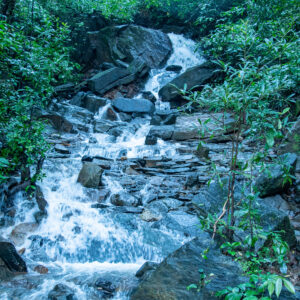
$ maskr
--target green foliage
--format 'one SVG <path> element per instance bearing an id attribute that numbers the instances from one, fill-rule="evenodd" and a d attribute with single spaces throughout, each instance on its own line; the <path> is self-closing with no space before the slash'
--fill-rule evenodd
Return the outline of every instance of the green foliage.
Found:
<path id="1" fill-rule="evenodd" d="M 69 57 L 70 48 L 64 46 L 68 40 L 69 31 L 65 24 L 59 24 L 58 20 L 53 19 L 37 2 L 32 11 L 21 2 L 15 12 L 18 22 L 9 25 L 4 21 L 0 21 L 0 58 L 1 62 L 0 71 L 0 136 L 2 143 L 1 155 L 10 164 L 0 165 L 0 171 L 2 179 L 12 171 L 21 169 L 25 176 L 24 180 L 30 179 L 34 181 L 39 178 L 42 161 L 48 148 L 47 144 L 43 137 L 43 124 L 36 116 L 36 112 L 47 104 L 53 92 L 53 87 L 59 83 L 71 78 L 74 67 L 70 62 Z M 36 175 L 30 176 L 30 166 L 36 166 Z"/>

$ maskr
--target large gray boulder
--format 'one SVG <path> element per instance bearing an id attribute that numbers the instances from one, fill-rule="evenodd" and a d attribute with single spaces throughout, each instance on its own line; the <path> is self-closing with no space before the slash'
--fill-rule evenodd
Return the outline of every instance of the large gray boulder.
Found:
<path id="1" fill-rule="evenodd" d="M 295 171 L 297 159 L 297 155 L 293 153 L 287 153 L 280 156 L 279 159 L 282 164 L 280 165 L 270 166 L 256 181 L 255 186 L 259 193 L 261 197 L 264 197 L 274 195 L 283 192 L 290 186 L 290 182 L 285 180 L 285 170 L 289 170 L 289 171 L 292 176 L 295 175 Z"/>
<path id="2" fill-rule="evenodd" d="M 96 52 L 96 61 L 100 64 L 104 62 L 111 62 L 115 63 L 117 59 L 129 63 L 138 58 L 150 68 L 159 68 L 167 60 L 172 50 L 172 45 L 168 36 L 160 31 L 133 25 L 124 25 L 122 26 L 115 26 L 107 27 L 97 32 L 93 32 L 89 33 L 89 36 L 91 47 Z"/>
<path id="3" fill-rule="evenodd" d="M 285 232 L 282 236 L 284 240 L 288 243 L 290 247 L 295 247 L 296 241 L 294 229 L 286 213 L 278 209 L 278 199 L 273 197 L 263 199 L 259 198 L 253 208 L 257 209 L 260 216 L 260 224 L 265 231 L 284 230 Z M 209 184 L 211 185 L 200 189 L 198 194 L 192 199 L 193 206 L 199 217 L 205 217 L 209 214 L 214 215 L 220 215 L 225 201 L 227 197 L 227 192 L 226 187 L 228 186 L 224 180 L 224 186 L 222 187 L 216 182 Z M 244 197 L 242 193 L 242 186 L 237 182 L 235 192 L 235 200 L 237 204 Z"/>
<path id="4" fill-rule="evenodd" d="M 19 254 L 17 252 L 14 245 L 10 242 L 4 238 L 0 237 L 0 280 L 4 280 L 7 279 L 13 275 L 17 273 L 25 273 L 27 272 L 27 268 L 26 264 Z"/>
<path id="5" fill-rule="evenodd" d="M 91 162 L 85 162 L 83 165 L 78 177 L 77 181 L 83 185 L 84 187 L 91 188 L 98 188 L 100 185 L 103 172 L 102 168 L 96 164 Z"/>
<path id="6" fill-rule="evenodd" d="M 130 298 L 132 300 L 139 300 L 143 299 L 152 300 L 164 300 L 168 299 L 179 300 L 196 300 L 194 299 L 204 300 L 208 299 L 213 300 L 219 299 L 214 294 L 228 286 L 235 286 L 246 281 L 242 275 L 242 271 L 238 263 L 233 261 L 229 256 L 222 255 L 216 244 L 212 242 L 210 238 L 201 237 L 201 239 L 197 238 L 187 243 L 164 259 L 152 273 L 142 278 L 144 278 L 133 292 Z M 200 277 L 199 269 L 206 275 L 210 282 L 200 289 L 200 293 L 194 290 L 188 292 L 187 287 L 191 284 L 198 284 Z M 201 253 L 209 247 L 210 249 L 206 259 L 202 258 Z"/>
<path id="7" fill-rule="evenodd" d="M 127 113 L 142 113 L 151 114 L 154 112 L 155 108 L 154 104 L 150 101 L 145 99 L 134 99 L 122 98 L 118 98 L 112 101 L 112 105 L 117 111 Z"/>
<path id="8" fill-rule="evenodd" d="M 185 84 L 188 90 L 196 87 L 198 89 L 206 83 L 213 77 L 216 66 L 209 62 L 204 62 L 203 64 L 187 69 L 186 71 L 161 88 L 159 92 L 159 95 L 162 101 L 171 102 L 171 106 L 174 107 L 186 103 L 186 102 L 179 93 L 178 89 L 184 89 Z"/>

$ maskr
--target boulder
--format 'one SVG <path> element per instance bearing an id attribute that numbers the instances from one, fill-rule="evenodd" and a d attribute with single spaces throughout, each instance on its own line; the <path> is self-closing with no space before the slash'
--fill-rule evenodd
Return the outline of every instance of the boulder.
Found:
<path id="1" fill-rule="evenodd" d="M 284 169 L 289 169 L 289 171 L 292 176 L 295 175 L 295 171 L 297 160 L 297 155 L 292 153 L 288 153 L 280 156 L 279 159 L 281 165 L 270 166 L 263 174 L 258 177 L 255 184 L 256 189 L 258 190 L 261 197 L 264 197 L 277 194 L 283 192 L 290 186 L 290 182 L 285 180 L 285 173 Z"/>
<path id="2" fill-rule="evenodd" d="M 154 139 L 155 138 L 159 138 L 163 140 L 170 140 L 172 137 L 174 130 L 174 126 L 169 125 L 165 125 L 163 126 L 153 126 L 150 130 L 146 138 L 146 140 L 150 141 L 150 137 L 153 141 Z"/>
<path id="3" fill-rule="evenodd" d="M 49 300 L 76 300 L 77 298 L 75 295 L 75 291 L 67 285 L 59 283 L 60 284 L 55 285 L 55 287 L 49 292 L 48 297 Z"/>
<path id="4" fill-rule="evenodd" d="M 155 108 L 154 104 L 150 101 L 145 99 L 133 99 L 123 98 L 119 98 L 112 101 L 112 105 L 117 111 L 127 113 L 142 113 L 151 114 L 154 112 Z"/>
<path id="5" fill-rule="evenodd" d="M 133 25 L 125 25 L 121 26 L 113 26 L 107 27 L 97 32 L 91 32 L 89 36 L 91 47 L 96 53 L 96 61 L 100 64 L 104 62 L 115 62 L 117 59 L 129 63 L 138 58 L 150 68 L 157 68 L 163 65 L 163 64 L 168 58 L 172 50 L 172 45 L 168 36 L 160 31 Z"/>
<path id="6" fill-rule="evenodd" d="M 78 177 L 77 182 L 81 183 L 84 187 L 91 188 L 96 188 L 100 187 L 103 170 L 103 169 L 96 164 L 91 162 L 85 162 L 83 165 Z"/>
<path id="7" fill-rule="evenodd" d="M 279 150 L 280 153 L 286 153 L 290 152 L 291 153 L 295 153 L 298 155 L 300 155 L 300 118 L 299 116 L 296 122 L 287 136 L 287 137 L 282 144 Z"/>
<path id="8" fill-rule="evenodd" d="M 144 263 L 136 273 L 135 276 L 139 278 L 143 278 L 143 279 L 156 269 L 159 264 L 155 262 L 152 262 L 148 261 Z"/>
<path id="9" fill-rule="evenodd" d="M 22 273 L 27 272 L 27 268 L 26 264 L 19 254 L 17 252 L 14 245 L 10 242 L 0 237 L 0 279 L 6 279 L 6 276 L 12 275 L 16 273 L 21 272 Z"/>
<path id="10" fill-rule="evenodd" d="M 38 228 L 38 224 L 34 223 L 20 223 L 22 224 L 18 224 L 12 231 L 10 235 L 10 238 L 13 243 L 18 246 L 21 246 L 24 242 L 27 235 L 33 232 Z"/>
<path id="11" fill-rule="evenodd" d="M 116 290 L 116 286 L 111 282 L 101 278 L 100 278 L 96 280 L 95 284 L 94 284 L 99 293 L 101 293 L 101 299 L 113 298 L 111 297 L 113 297 Z"/>
<path id="12" fill-rule="evenodd" d="M 215 300 L 219 299 L 214 294 L 228 286 L 235 286 L 246 281 L 242 275 L 242 271 L 238 263 L 233 261 L 230 257 L 222 255 L 217 245 L 212 242 L 209 238 L 204 238 L 200 239 L 196 238 L 169 255 L 160 263 L 152 273 L 145 277 L 133 291 L 130 298 L 132 300 L 138 300 L 143 299 L 152 300 L 178 299 L 193 300 L 197 299 L 202 300 L 206 299 Z M 188 291 L 187 288 L 190 284 L 199 284 L 200 276 L 199 270 L 208 277 L 205 279 L 212 280 L 202 287 L 199 292 L 194 290 Z M 209 247 L 210 249 L 206 259 L 202 258 L 201 253 Z"/>
<path id="13" fill-rule="evenodd" d="M 119 192 L 121 193 L 114 194 L 112 195 L 110 200 L 113 205 L 118 206 L 131 206 L 135 207 L 139 205 L 139 200 L 135 197 L 125 192 Z"/>
<path id="14" fill-rule="evenodd" d="M 290 247 L 295 247 L 295 233 L 292 225 L 286 213 L 278 209 L 278 199 L 273 199 L 272 197 L 263 199 L 258 198 L 254 207 L 260 216 L 260 221 L 259 225 L 261 225 L 265 231 L 284 230 L 285 232 L 282 236 L 284 240 L 288 243 Z M 198 194 L 192 199 L 193 206 L 199 217 L 206 217 L 208 213 L 212 215 L 220 215 L 227 195 L 226 187 L 228 187 L 225 180 L 222 188 L 219 183 L 215 182 L 210 184 L 209 187 L 204 187 L 200 189 Z M 243 189 L 241 185 L 237 183 L 235 190 L 235 201 L 238 203 L 244 197 L 241 191 Z"/>
<path id="15" fill-rule="evenodd" d="M 169 71 L 178 73 L 182 70 L 182 66 L 178 65 L 171 65 L 166 67 L 166 71 Z"/>
<path id="16" fill-rule="evenodd" d="M 169 83 L 162 87 L 159 92 L 159 95 L 162 101 L 167 102 L 171 102 L 171 106 L 174 107 L 186 103 L 186 102 L 182 97 L 178 91 L 178 89 L 183 89 L 186 84 L 187 90 L 194 89 L 198 89 L 210 80 L 214 75 L 216 68 L 211 62 L 206 62 L 202 64 L 188 69 L 185 72 L 178 76 Z"/>
<path id="17" fill-rule="evenodd" d="M 82 106 L 91 112 L 94 113 L 98 112 L 100 108 L 105 106 L 107 103 L 107 99 L 91 94 L 89 94 L 84 98 L 82 102 Z"/>

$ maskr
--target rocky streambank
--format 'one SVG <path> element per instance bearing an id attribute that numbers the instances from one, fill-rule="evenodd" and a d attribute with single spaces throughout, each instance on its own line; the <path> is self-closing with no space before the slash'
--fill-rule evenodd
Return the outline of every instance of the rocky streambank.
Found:
<path id="1" fill-rule="evenodd" d="M 0 233 L 11 240 L 0 240 L 0 294 L 10 299 L 101 299 L 216 299 L 215 292 L 228 286 L 233 286 L 245 281 L 240 265 L 221 253 L 216 242 L 212 241 L 210 235 L 199 228 L 199 217 L 221 212 L 225 191 L 218 183 L 206 184 L 210 179 L 210 167 L 213 162 L 217 170 L 226 174 L 231 155 L 232 115 L 213 114 L 214 119 L 225 117 L 226 132 L 213 123 L 208 123 L 208 131 L 203 135 L 199 134 L 199 120 L 203 123 L 212 117 L 205 111 L 195 110 L 187 115 L 176 108 L 185 102 L 173 85 L 183 89 L 185 82 L 189 88 L 199 89 L 219 74 L 213 64 L 194 57 L 180 57 L 176 55 L 181 37 L 134 25 L 121 26 L 111 26 L 90 34 L 85 62 L 89 67 L 85 80 L 78 85 L 68 84 L 56 88 L 56 97 L 46 110 L 33 112 L 47 123 L 47 140 L 52 146 L 45 162 L 46 177 L 30 197 L 20 191 L 17 176 L 1 187 Z M 300 217 L 299 201 L 300 197 L 300 169 L 299 148 L 295 141 L 299 133 L 299 118 L 293 130 L 278 152 L 270 152 L 270 161 L 281 154 L 295 178 L 292 185 L 283 182 L 283 169 L 270 168 L 270 173 L 261 175 L 256 182 L 260 195 L 258 207 L 266 229 L 286 230 L 285 238 L 295 255 L 295 269 L 299 263 Z M 188 284 L 199 282 L 199 269 L 208 274 L 213 274 L 210 282 L 198 292 L 186 290 Z M 240 159 L 249 157 L 256 146 L 244 138 L 241 142 Z M 209 247 L 211 251 L 208 260 L 203 259 L 201 255 Z M 283 295 L 284 299 L 297 299 L 299 293 L 295 296 Z M 199 148 L 199 138 L 207 143 Z M 236 198 L 242 197 L 238 187 Z M 150 81 L 152 89 L 146 89 Z"/>

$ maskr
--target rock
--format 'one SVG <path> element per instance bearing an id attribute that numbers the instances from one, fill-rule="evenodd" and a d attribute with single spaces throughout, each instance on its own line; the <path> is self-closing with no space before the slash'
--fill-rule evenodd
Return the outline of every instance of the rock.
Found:
<path id="1" fill-rule="evenodd" d="M 143 213 L 140 216 L 141 219 L 147 222 L 152 222 L 161 220 L 163 216 L 158 212 L 150 210 L 151 209 L 144 209 Z"/>
<path id="2" fill-rule="evenodd" d="M 167 116 L 165 120 L 163 121 L 163 125 L 174 125 L 176 123 L 177 117 L 175 114 L 170 114 L 172 115 Z"/>
<path id="3" fill-rule="evenodd" d="M 196 156 L 201 159 L 209 159 L 209 152 L 210 152 L 209 148 L 201 144 L 199 144 L 197 148 L 194 153 L 195 153 Z"/>
<path id="4" fill-rule="evenodd" d="M 174 127 L 170 125 L 166 125 L 162 126 L 153 126 L 150 130 L 146 138 L 147 139 L 153 139 L 154 137 L 159 138 L 163 140 L 170 140 L 172 137 L 174 131 Z"/>
<path id="5" fill-rule="evenodd" d="M 299 116 L 296 122 L 289 133 L 287 137 L 282 144 L 279 150 L 280 153 L 295 153 L 298 155 L 300 155 L 300 118 Z"/>
<path id="6" fill-rule="evenodd" d="M 116 67 L 102 72 L 100 72 L 94 76 L 88 81 L 88 85 L 91 91 L 95 92 L 101 95 L 115 87 L 128 84 L 134 81 L 135 79 L 135 74 L 133 74 L 127 69 Z"/>
<path id="7" fill-rule="evenodd" d="M 106 133 L 111 129 L 117 126 L 118 126 L 118 124 L 117 122 L 113 122 L 108 120 L 97 120 L 94 124 L 94 129 L 95 133 Z"/>
<path id="8" fill-rule="evenodd" d="M 162 121 L 162 118 L 160 116 L 154 115 L 156 116 L 153 116 L 150 122 L 150 125 L 154 125 L 158 126 L 161 125 Z"/>
<path id="9" fill-rule="evenodd" d="M 46 201 L 43 193 L 41 188 L 37 184 L 35 192 L 35 198 L 38 206 L 40 210 L 40 211 L 45 212 L 48 205 L 47 201 Z"/>
<path id="10" fill-rule="evenodd" d="M 118 206 L 133 206 L 135 207 L 139 205 L 139 200 L 135 197 L 125 192 L 119 192 L 121 193 L 114 194 L 112 195 L 110 200 L 113 205 Z"/>
<path id="11" fill-rule="evenodd" d="M 176 210 L 181 206 L 184 204 L 180 201 L 176 199 L 171 198 L 168 198 L 160 200 L 167 206 L 169 211 Z"/>
<path id="12" fill-rule="evenodd" d="M 157 144 L 157 142 L 158 138 L 155 136 L 149 135 L 149 133 L 146 137 L 145 141 L 145 145 L 153 145 Z"/>
<path id="13" fill-rule="evenodd" d="M 34 271 L 41 274 L 47 274 L 49 270 L 45 266 L 41 265 L 36 265 L 38 266 L 34 267 Z"/>
<path id="14" fill-rule="evenodd" d="M 81 106 L 83 105 L 83 101 L 86 95 L 86 93 L 84 92 L 79 92 L 70 100 L 70 104 L 74 105 Z"/>
<path id="15" fill-rule="evenodd" d="M 84 187 L 91 188 L 96 188 L 100 187 L 103 170 L 96 164 L 91 162 L 88 162 L 84 163 L 78 177 L 77 182 L 81 183 Z"/>
<path id="16" fill-rule="evenodd" d="M 105 98 L 99 97 L 95 95 L 91 94 L 88 94 L 84 99 L 82 106 L 91 112 L 94 113 L 98 112 L 100 108 L 105 106 L 107 103 L 107 99 Z"/>
<path id="17" fill-rule="evenodd" d="M 38 224 L 34 223 L 22 223 L 18 225 L 11 231 L 10 238 L 13 243 L 18 246 L 20 246 L 24 243 L 25 239 L 28 234 L 33 232 L 38 228 Z"/>
<path id="18" fill-rule="evenodd" d="M 153 271 L 157 268 L 159 264 L 155 262 L 152 262 L 148 261 L 144 263 L 136 273 L 135 276 L 139 278 L 145 278 L 145 274 L 147 276 L 149 276 L 149 272 L 150 274 L 152 270 Z"/>
<path id="19" fill-rule="evenodd" d="M 294 247 L 295 235 L 294 230 L 286 213 L 278 209 L 278 200 L 275 201 L 270 198 L 263 198 L 265 199 L 258 198 L 254 207 L 258 212 L 260 216 L 260 220 L 259 225 L 262 226 L 265 231 L 284 230 L 287 232 L 281 236 L 286 240 L 286 242 L 290 243 L 290 247 Z M 209 187 L 204 187 L 200 189 L 198 194 L 194 197 L 192 202 L 195 210 L 199 216 L 205 217 L 209 214 L 214 215 L 220 215 L 222 208 L 224 204 L 224 200 L 227 196 L 226 186 L 227 187 L 226 181 L 224 181 L 224 186 L 223 188 L 216 182 L 210 184 Z M 242 187 L 237 182 L 235 192 L 235 200 L 237 203 L 245 196 L 241 193 Z"/>
<path id="20" fill-rule="evenodd" d="M 64 146 L 60 144 L 56 144 L 54 147 L 54 150 L 59 153 L 64 154 L 70 154 L 71 152 L 69 149 Z"/>
<path id="21" fill-rule="evenodd" d="M 61 115 L 57 113 L 46 113 L 41 116 L 41 118 L 49 120 L 50 124 L 57 130 L 61 132 L 65 132 L 69 133 L 73 132 L 73 124 Z"/>
<path id="22" fill-rule="evenodd" d="M 117 121 L 118 119 L 117 113 L 110 107 L 106 109 L 105 115 L 106 119 L 107 119 L 111 121 Z"/>
<path id="23" fill-rule="evenodd" d="M 17 252 L 13 244 L 10 242 L 0 237 L 0 259 L 3 263 L 0 267 L 2 271 L 0 273 L 1 276 L 0 279 L 6 279 L 4 275 L 13 274 L 17 272 L 26 273 L 27 271 L 26 263 L 24 261 Z"/>
<path id="24" fill-rule="evenodd" d="M 170 102 L 172 107 L 177 107 L 175 106 L 181 105 L 186 102 L 179 93 L 177 89 L 183 89 L 186 84 L 188 90 L 194 88 L 198 89 L 210 80 L 213 76 L 216 68 L 211 62 L 206 62 L 202 64 L 188 69 L 183 73 L 174 79 L 169 83 L 161 88 L 159 92 L 159 95 L 162 101 L 166 102 Z"/>
<path id="25" fill-rule="evenodd" d="M 258 190 L 261 197 L 264 197 L 277 194 L 277 193 L 281 193 L 287 189 L 290 185 L 290 182 L 285 182 L 284 171 L 284 167 L 288 168 L 291 175 L 295 175 L 295 171 L 297 159 L 297 154 L 288 153 L 280 156 L 279 159 L 282 165 L 276 165 L 271 167 L 261 175 L 260 175 L 255 184 L 256 189 Z"/>
<path id="26" fill-rule="evenodd" d="M 96 280 L 95 284 L 94 284 L 97 290 L 103 294 L 103 297 L 104 299 L 113 297 L 116 290 L 116 286 L 111 282 L 101 278 L 100 278 Z"/>
<path id="27" fill-rule="evenodd" d="M 129 63 L 138 58 L 150 68 L 159 68 L 167 60 L 172 50 L 172 45 L 168 36 L 160 31 L 133 25 L 124 25 L 122 26 L 115 26 L 107 27 L 97 32 L 90 32 L 89 37 L 91 46 L 96 52 L 96 60 L 98 63 L 109 62 L 115 62 L 117 59 Z"/>
<path id="28" fill-rule="evenodd" d="M 150 275 L 145 277 L 140 283 L 137 288 L 133 290 L 130 299 L 135 300 L 145 299 L 150 300 L 180 299 L 193 300 L 197 299 L 202 300 L 206 299 L 213 300 L 217 300 L 215 293 L 229 286 L 235 286 L 246 281 L 242 276 L 242 271 L 238 263 L 233 261 L 229 256 L 222 255 L 217 245 L 212 242 L 209 238 L 203 239 L 194 239 L 166 257 Z M 211 281 L 202 287 L 198 293 L 196 290 L 188 291 L 186 287 L 193 283 L 198 284 L 200 279 L 199 268 Z M 204 260 L 200 254 L 209 247 L 211 249 Z"/>
<path id="29" fill-rule="evenodd" d="M 75 295 L 75 291 L 68 286 L 60 283 L 60 284 L 55 285 L 55 287 L 49 292 L 48 297 L 49 300 L 77 300 L 77 298 Z"/>
<path id="30" fill-rule="evenodd" d="M 74 87 L 75 87 L 73 83 L 65 83 L 67 84 L 60 85 L 55 87 L 54 90 L 54 91 L 56 95 L 65 96 L 69 96 L 69 95 L 74 93 Z"/>
<path id="31" fill-rule="evenodd" d="M 182 66 L 178 65 L 171 65 L 166 67 L 166 71 L 169 71 L 178 73 L 182 70 Z"/>
<path id="32" fill-rule="evenodd" d="M 110 190 L 106 189 L 103 189 L 99 191 L 99 195 L 98 202 L 102 202 L 106 200 L 110 193 Z"/>
<path id="33" fill-rule="evenodd" d="M 152 102 L 153 103 L 155 103 L 157 100 L 153 93 L 150 91 L 144 91 L 143 90 L 142 95 L 143 98 L 148 100 Z"/>
<path id="34" fill-rule="evenodd" d="M 131 115 L 126 113 L 121 112 L 118 114 L 121 121 L 126 122 L 130 122 L 132 120 L 132 116 Z"/>
<path id="35" fill-rule="evenodd" d="M 144 99 L 133 99 L 123 98 L 119 98 L 114 100 L 113 99 L 112 105 L 116 110 L 121 112 L 128 113 L 142 113 L 151 114 L 155 111 L 155 107 L 151 101 Z"/>

